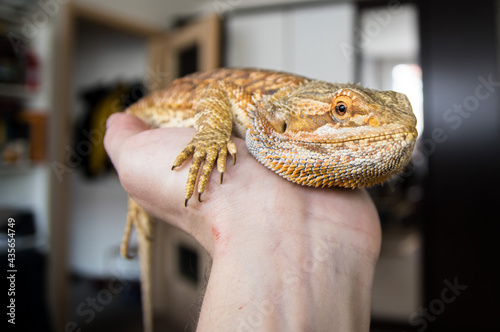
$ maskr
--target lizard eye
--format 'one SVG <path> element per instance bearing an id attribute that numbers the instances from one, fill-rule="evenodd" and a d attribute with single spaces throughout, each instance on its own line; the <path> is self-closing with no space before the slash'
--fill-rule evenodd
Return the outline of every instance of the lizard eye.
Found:
<path id="1" fill-rule="evenodd" d="M 343 102 L 338 102 L 335 107 L 335 110 L 338 116 L 343 117 L 347 112 L 347 105 Z"/>
<path id="2" fill-rule="evenodd" d="M 344 122 L 348 117 L 349 113 L 349 105 L 348 101 L 342 100 L 337 100 L 334 105 L 332 112 L 332 114 L 334 121 L 340 122 Z"/>

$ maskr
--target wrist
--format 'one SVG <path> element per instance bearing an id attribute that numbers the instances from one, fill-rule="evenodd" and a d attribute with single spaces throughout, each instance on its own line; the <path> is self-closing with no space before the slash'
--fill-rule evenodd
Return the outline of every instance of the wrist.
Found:
<path id="1" fill-rule="evenodd" d="M 251 216 L 259 221 L 260 227 L 253 226 L 242 218 L 236 227 L 252 227 L 240 232 L 233 230 L 216 234 L 211 275 L 200 319 L 200 326 L 209 326 L 218 330 L 225 329 L 291 330 L 298 326 L 305 330 L 331 330 L 336 326 L 341 326 L 343 331 L 356 331 L 369 330 L 370 302 L 373 275 L 379 249 L 380 231 L 376 226 L 373 234 L 359 231 L 356 222 L 351 225 L 345 220 L 338 220 L 342 213 L 324 216 L 312 214 L 313 209 L 303 208 L 302 204 L 315 204 L 303 201 L 275 214 L 268 213 L 265 207 L 257 213 L 261 219 L 256 219 L 256 212 Z M 236 325 L 228 327 L 227 320 Z M 214 316 L 220 325 L 215 325 Z"/>

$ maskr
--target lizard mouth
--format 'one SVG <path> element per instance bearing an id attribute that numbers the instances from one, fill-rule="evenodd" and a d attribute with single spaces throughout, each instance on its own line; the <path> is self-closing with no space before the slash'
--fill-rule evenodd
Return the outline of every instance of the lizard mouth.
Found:
<path id="1" fill-rule="evenodd" d="M 325 125 L 313 131 L 302 131 L 294 133 L 283 133 L 273 132 L 273 136 L 280 141 L 286 141 L 304 144 L 322 144 L 335 145 L 347 143 L 384 141 L 385 140 L 390 141 L 401 140 L 409 143 L 415 141 L 418 135 L 415 128 L 396 124 L 388 124 L 375 127 L 368 126 L 350 127 L 340 127 L 333 125 Z"/>

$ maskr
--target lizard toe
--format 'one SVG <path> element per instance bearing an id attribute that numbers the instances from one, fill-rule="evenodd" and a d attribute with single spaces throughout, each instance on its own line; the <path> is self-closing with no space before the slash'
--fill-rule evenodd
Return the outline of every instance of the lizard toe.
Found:
<path id="1" fill-rule="evenodd" d="M 188 200 L 192 197 L 200 168 L 201 164 L 205 159 L 205 151 L 196 150 L 193 156 L 193 159 L 188 172 L 188 176 L 186 184 L 185 193 L 185 199 Z"/>
<path id="2" fill-rule="evenodd" d="M 237 164 L 236 163 L 236 155 L 237 149 L 235 143 L 231 142 L 233 141 L 228 141 L 227 146 L 227 150 L 233 159 L 233 165 Z"/>
<path id="3" fill-rule="evenodd" d="M 211 150 L 207 152 L 203 167 L 198 181 L 198 191 L 200 194 L 204 192 L 208 183 L 208 180 L 215 163 L 216 159 L 217 159 L 218 151 L 214 149 L 211 149 Z"/>
<path id="4" fill-rule="evenodd" d="M 175 159 L 172 167 L 171 170 L 173 170 L 176 168 L 181 166 L 184 162 L 190 158 L 193 154 L 197 145 L 190 143 Z"/>
<path id="5" fill-rule="evenodd" d="M 226 162 L 228 153 L 233 157 L 233 165 L 236 160 L 236 145 L 231 141 L 222 137 L 213 137 L 209 138 L 202 136 L 195 136 L 185 149 L 178 155 L 174 162 L 172 169 L 182 165 L 186 160 L 192 156 L 192 161 L 189 168 L 185 191 L 185 206 L 187 206 L 189 199 L 192 197 L 196 187 L 199 194 L 199 200 L 201 203 L 201 195 L 207 188 L 210 175 L 217 162 L 217 169 L 220 174 L 220 182 L 222 183 L 224 173 L 226 169 Z"/>

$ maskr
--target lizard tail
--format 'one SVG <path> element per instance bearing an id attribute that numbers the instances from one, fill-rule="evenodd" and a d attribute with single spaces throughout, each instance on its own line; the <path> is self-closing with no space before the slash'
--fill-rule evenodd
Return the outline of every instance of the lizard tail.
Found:
<path id="1" fill-rule="evenodd" d="M 134 219 L 136 219 L 136 212 L 134 208 L 133 210 L 134 205 L 138 205 L 130 198 L 129 197 L 127 216 L 126 224 L 125 228 L 124 233 L 120 247 L 120 253 L 122 257 L 129 259 L 133 258 L 133 256 L 129 255 L 128 246 L 130 241 L 131 235 L 132 230 L 134 222 Z"/>
<path id="2" fill-rule="evenodd" d="M 153 332 L 152 281 L 152 240 L 150 236 L 153 231 L 153 223 L 148 214 L 133 200 L 129 197 L 129 203 L 127 215 L 127 222 L 125 230 L 125 234 L 121 246 L 121 254 L 125 257 L 131 258 L 128 254 L 128 244 L 131 232 L 133 226 L 136 226 L 138 236 L 139 254 L 141 274 L 141 289 L 144 332 Z"/>
<path id="3" fill-rule="evenodd" d="M 148 215 L 141 208 L 141 218 L 138 220 L 144 227 L 145 234 L 139 234 L 139 253 L 141 269 L 141 288 L 143 312 L 144 332 L 152 332 L 153 330 L 152 283 L 152 245 L 151 238 L 147 235 L 151 233 L 153 225 Z"/>

